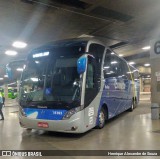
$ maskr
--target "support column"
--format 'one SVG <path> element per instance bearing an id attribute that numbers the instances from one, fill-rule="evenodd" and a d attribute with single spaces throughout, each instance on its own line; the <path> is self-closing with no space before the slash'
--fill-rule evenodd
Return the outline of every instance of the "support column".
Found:
<path id="1" fill-rule="evenodd" d="M 19 93 L 20 81 L 21 80 L 17 80 L 17 93 Z"/>
<path id="2" fill-rule="evenodd" d="M 151 44 L 150 59 L 151 69 L 151 100 L 152 104 L 154 103 L 158 103 L 156 104 L 160 105 L 160 38 L 158 38 L 153 40 L 152 39 Z"/>
<path id="3" fill-rule="evenodd" d="M 158 76 L 157 77 L 158 73 L 159 71 L 160 73 L 160 58 L 155 58 L 157 59 L 151 59 L 151 102 L 154 103 L 158 103 L 160 106 L 160 83 L 159 79 L 160 75 Z"/>
<path id="4" fill-rule="evenodd" d="M 8 98 L 8 85 L 6 84 L 4 84 L 4 96 L 7 101 Z"/>
<path id="5" fill-rule="evenodd" d="M 19 100 L 20 94 L 19 95 L 20 91 L 19 93 L 20 84 L 20 80 L 17 80 L 17 102 Z"/>
<path id="6" fill-rule="evenodd" d="M 141 76 L 140 79 L 140 92 L 143 92 L 143 80 Z"/>

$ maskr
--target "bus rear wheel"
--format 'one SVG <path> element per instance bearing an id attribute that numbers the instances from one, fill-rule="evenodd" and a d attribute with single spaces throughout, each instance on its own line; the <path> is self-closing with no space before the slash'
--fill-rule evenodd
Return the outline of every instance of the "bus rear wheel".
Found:
<path id="1" fill-rule="evenodd" d="M 98 119 L 98 128 L 101 129 L 104 127 L 106 120 L 106 113 L 104 108 L 102 107 L 99 114 Z"/>

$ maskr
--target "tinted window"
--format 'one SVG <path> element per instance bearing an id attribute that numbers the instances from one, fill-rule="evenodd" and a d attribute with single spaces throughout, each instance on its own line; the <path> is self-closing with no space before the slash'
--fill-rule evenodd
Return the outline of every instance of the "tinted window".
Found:
<path id="1" fill-rule="evenodd" d="M 130 66 L 130 70 L 132 74 L 132 78 L 134 79 L 138 79 L 139 77 L 139 73 L 137 69 L 132 66 Z"/>
<path id="2" fill-rule="evenodd" d="M 126 61 L 120 58 L 114 53 L 109 50 L 107 50 L 104 62 L 103 70 L 105 79 L 106 78 L 111 77 L 116 77 L 121 76 L 128 77 L 128 72 L 129 70 L 126 62 L 124 62 Z"/>
<path id="3" fill-rule="evenodd" d="M 100 89 L 101 79 L 101 72 L 102 60 L 105 48 L 104 46 L 97 44 L 94 43 L 90 45 L 89 49 L 89 53 L 92 54 L 95 59 L 94 66 L 95 64 L 95 72 L 94 77 L 96 82 L 95 83 L 95 88 L 96 86 L 99 90 Z"/>

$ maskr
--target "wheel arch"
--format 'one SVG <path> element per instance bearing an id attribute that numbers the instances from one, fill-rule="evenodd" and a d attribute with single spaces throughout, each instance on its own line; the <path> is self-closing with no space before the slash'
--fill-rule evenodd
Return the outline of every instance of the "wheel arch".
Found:
<path id="1" fill-rule="evenodd" d="M 109 117 L 108 111 L 108 107 L 106 103 L 103 103 L 101 107 L 102 108 L 104 108 L 106 115 L 106 120 L 108 120 L 108 115 Z"/>

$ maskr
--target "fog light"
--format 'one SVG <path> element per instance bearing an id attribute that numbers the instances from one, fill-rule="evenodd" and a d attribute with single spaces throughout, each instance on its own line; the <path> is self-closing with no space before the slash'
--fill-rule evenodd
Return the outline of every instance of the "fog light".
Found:
<path id="1" fill-rule="evenodd" d="M 19 121 L 20 126 L 24 128 L 25 128 L 25 125 L 20 122 Z"/>
<path id="2" fill-rule="evenodd" d="M 77 130 L 78 127 L 76 126 L 74 126 L 70 129 L 73 131 Z"/>

